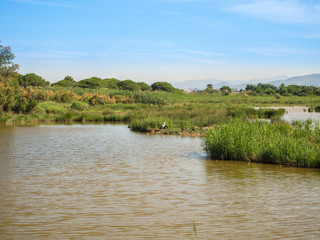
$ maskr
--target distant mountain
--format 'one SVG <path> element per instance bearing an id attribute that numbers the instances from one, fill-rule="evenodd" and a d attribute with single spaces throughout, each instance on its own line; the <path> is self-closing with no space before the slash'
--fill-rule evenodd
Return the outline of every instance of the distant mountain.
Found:
<path id="1" fill-rule="evenodd" d="M 286 86 L 291 85 L 296 85 L 307 86 L 311 86 L 311 85 L 319 87 L 320 85 L 320 74 L 310 74 L 312 75 L 308 75 L 292 77 L 282 81 L 278 80 L 279 81 L 272 81 L 268 83 L 272 84 L 276 86 L 280 86 L 283 82 Z"/>
<path id="2" fill-rule="evenodd" d="M 203 80 L 190 80 L 182 82 L 177 82 L 171 83 L 175 88 L 184 89 L 188 88 L 192 89 L 195 88 L 202 89 L 206 89 L 207 85 L 210 84 L 214 85 L 218 82 L 221 82 L 221 80 L 215 79 L 205 79 Z"/>
<path id="3" fill-rule="evenodd" d="M 212 84 L 213 88 L 214 89 L 218 89 L 222 87 L 223 86 L 228 86 L 232 88 L 244 89 L 246 87 L 247 83 L 235 84 L 230 84 L 230 82 L 218 80 L 219 79 L 206 79 L 202 80 L 192 80 L 181 82 L 177 82 L 171 83 L 175 88 L 184 89 L 194 89 L 196 88 L 201 90 L 206 89 L 208 84 Z"/>
<path id="4" fill-rule="evenodd" d="M 250 84 L 266 83 L 273 82 L 271 81 L 276 81 L 280 80 L 280 81 L 288 79 L 288 76 L 280 75 L 282 76 L 277 76 L 269 78 L 252 79 L 250 80 Z"/>
<path id="5" fill-rule="evenodd" d="M 288 78 L 285 76 L 279 76 L 271 78 L 256 79 L 252 79 L 248 82 L 238 83 L 231 83 L 234 81 L 223 81 L 216 79 L 195 80 L 191 80 L 182 82 L 170 83 L 175 87 L 181 89 L 192 89 L 196 88 L 201 90 L 206 89 L 208 84 L 212 84 L 214 89 L 218 89 L 224 86 L 228 86 L 232 88 L 242 89 L 246 89 L 247 84 L 252 84 L 256 85 L 259 83 L 266 83 L 274 85 L 279 87 L 283 82 L 286 86 L 291 85 L 295 85 L 308 86 L 312 85 L 315 86 L 320 87 L 320 74 L 310 74 L 312 75 L 299 76 Z"/>

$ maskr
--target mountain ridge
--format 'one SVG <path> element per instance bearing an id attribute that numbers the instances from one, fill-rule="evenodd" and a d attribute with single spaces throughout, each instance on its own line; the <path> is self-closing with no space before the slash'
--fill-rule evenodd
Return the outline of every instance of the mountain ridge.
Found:
<path id="1" fill-rule="evenodd" d="M 256 85 L 259 83 L 267 84 L 271 84 L 276 86 L 280 86 L 281 84 L 285 84 L 286 86 L 291 85 L 312 86 L 320 87 L 320 74 L 317 73 L 313 74 L 298 76 L 290 77 L 282 76 L 278 76 L 270 78 L 257 79 L 253 79 L 248 82 L 242 82 L 232 83 L 232 81 L 224 81 L 217 79 L 190 80 L 182 82 L 171 83 L 174 87 L 182 89 L 197 89 L 201 90 L 206 89 L 208 84 L 212 84 L 214 89 L 218 89 L 224 86 L 228 86 L 232 88 L 245 89 L 248 84 L 252 84 Z"/>

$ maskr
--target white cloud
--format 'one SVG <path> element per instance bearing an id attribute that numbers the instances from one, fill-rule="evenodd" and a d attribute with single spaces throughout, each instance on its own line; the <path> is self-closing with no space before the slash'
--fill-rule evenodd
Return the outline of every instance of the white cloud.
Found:
<path id="1" fill-rule="evenodd" d="M 301 23 L 316 24 L 320 24 L 320 4 L 309 4 L 305 1 L 297 0 L 264 0 L 262 1 L 255 1 L 245 4 L 239 4 L 228 8 L 227 10 L 233 12 L 250 16 L 250 17 L 261 18 L 276 21 L 291 23 Z"/>

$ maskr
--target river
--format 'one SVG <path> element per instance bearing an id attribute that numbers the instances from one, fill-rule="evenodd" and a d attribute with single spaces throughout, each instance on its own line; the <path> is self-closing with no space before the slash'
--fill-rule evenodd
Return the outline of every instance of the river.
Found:
<path id="1" fill-rule="evenodd" d="M 199 138 L 171 136 L 148 136 L 131 132 L 126 125 L 99 124 L 93 125 L 77 125 L 0 126 L 0 239 L 193 239 L 193 221 L 197 229 L 198 239 L 320 239 L 320 171 L 316 169 L 304 169 L 240 162 L 207 160 Z"/>

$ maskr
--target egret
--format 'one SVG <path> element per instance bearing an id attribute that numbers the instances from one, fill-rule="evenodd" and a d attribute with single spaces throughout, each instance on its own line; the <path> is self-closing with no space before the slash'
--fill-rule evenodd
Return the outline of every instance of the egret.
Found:
<path id="1" fill-rule="evenodd" d="M 162 129 L 166 128 L 166 122 L 164 122 L 160 127 L 160 129 Z"/>

